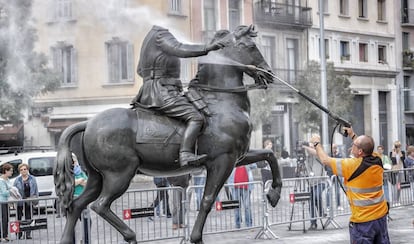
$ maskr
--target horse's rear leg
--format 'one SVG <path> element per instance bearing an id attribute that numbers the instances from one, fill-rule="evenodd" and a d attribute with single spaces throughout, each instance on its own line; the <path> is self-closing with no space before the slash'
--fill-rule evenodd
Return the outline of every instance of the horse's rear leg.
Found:
<path id="1" fill-rule="evenodd" d="M 211 210 L 214 203 L 220 191 L 227 179 L 230 175 L 232 171 L 235 158 L 230 157 L 230 155 L 226 154 L 216 158 L 214 161 L 210 161 L 206 163 L 207 169 L 207 175 L 204 193 L 200 206 L 200 210 L 192 230 L 190 242 L 199 244 L 203 243 L 202 236 L 202 232 L 208 215 Z"/>
<path id="2" fill-rule="evenodd" d="M 130 182 L 135 174 L 136 169 L 129 168 L 120 169 L 120 172 L 113 172 L 107 171 L 103 172 L 104 178 L 102 190 L 100 195 L 96 201 L 90 207 L 99 215 L 103 218 L 116 229 L 119 231 L 124 238 L 125 241 L 131 244 L 137 244 L 135 232 L 131 229 L 110 209 L 112 202 L 118 198 L 128 189 Z"/>
<path id="3" fill-rule="evenodd" d="M 88 175 L 88 180 L 83 192 L 80 196 L 74 199 L 72 203 L 72 211 L 67 213 L 67 218 L 65 226 L 60 243 L 63 244 L 73 244 L 74 230 L 75 226 L 82 212 L 87 206 L 90 203 L 96 199 L 99 195 L 101 191 L 102 179 L 101 175 L 95 171 L 90 171 Z"/>

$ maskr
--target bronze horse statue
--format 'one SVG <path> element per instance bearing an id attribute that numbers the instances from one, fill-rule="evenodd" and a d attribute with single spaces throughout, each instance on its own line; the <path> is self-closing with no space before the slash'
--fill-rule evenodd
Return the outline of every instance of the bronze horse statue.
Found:
<path id="1" fill-rule="evenodd" d="M 185 127 L 178 122 L 166 119 L 155 112 L 120 108 L 115 108 L 101 112 L 89 120 L 72 125 L 63 132 L 58 145 L 57 163 L 54 173 L 56 193 L 64 207 L 68 210 L 66 223 L 60 243 L 65 244 L 72 243 L 75 224 L 82 211 L 90 203 L 91 208 L 120 232 L 128 243 L 137 243 L 136 234 L 110 209 L 112 202 L 119 197 L 127 190 L 134 175 L 140 173 L 155 176 L 173 176 L 191 173 L 197 166 L 180 167 L 177 161 L 180 146 L 168 137 L 163 144 L 152 143 L 138 143 L 140 135 L 149 136 L 138 132 L 143 127 L 157 137 L 158 129 L 175 131 L 175 136 L 179 136 L 179 131 Z M 243 84 L 243 74 L 253 77 L 257 86 L 262 87 L 265 82 L 272 82 L 272 77 L 261 70 L 271 70 L 253 40 L 257 33 L 252 26 L 239 26 L 236 34 L 223 31 L 221 35 L 232 35 L 233 43 L 215 53 L 234 61 L 231 65 L 208 63 L 201 64 L 196 78 L 190 84 L 189 89 L 199 90 L 212 113 L 211 117 L 206 117 L 206 125 L 204 131 L 198 138 L 198 153 L 206 153 L 208 157 L 201 167 L 205 167 L 208 172 L 201 206 L 190 237 L 191 243 L 203 243 L 202 234 L 206 219 L 220 190 L 235 167 L 265 160 L 270 164 L 274 181 L 266 196 L 269 202 L 274 208 L 279 201 L 282 184 L 277 161 L 271 150 L 249 150 L 249 145 L 252 126 L 249 118 L 250 104 L 247 92 L 250 87 Z M 80 135 L 80 145 L 82 152 L 83 164 L 87 171 L 89 179 L 83 193 L 78 197 L 73 199 L 74 180 L 71 153 L 71 140 Z"/>

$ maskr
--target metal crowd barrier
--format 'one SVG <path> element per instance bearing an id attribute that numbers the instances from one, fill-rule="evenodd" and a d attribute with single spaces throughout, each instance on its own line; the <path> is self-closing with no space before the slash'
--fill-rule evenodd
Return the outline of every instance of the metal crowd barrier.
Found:
<path id="1" fill-rule="evenodd" d="M 0 225 L 1 233 L 8 232 L 8 239 L 14 243 L 57 243 L 59 242 L 64 225 L 65 219 L 57 216 L 54 206 L 56 199 L 55 197 L 41 197 L 34 199 L 27 199 L 16 201 L 9 201 L 0 203 L 2 210 L 0 213 L 0 223 L 5 223 Z M 5 216 L 9 220 L 6 222 L 2 222 Z M 19 219 L 20 212 L 24 216 Z M 30 235 L 31 239 L 27 239 Z M 25 217 L 27 213 L 27 220 Z"/>
<path id="2" fill-rule="evenodd" d="M 137 242 L 144 242 L 168 239 L 174 239 L 185 240 L 185 228 L 181 228 L 173 229 L 173 222 L 179 223 L 179 219 L 184 220 L 183 204 L 185 197 L 185 193 L 181 187 L 166 187 L 160 188 L 136 190 L 129 190 L 119 198 L 112 204 L 111 210 L 125 222 L 130 228 L 136 232 Z M 93 211 L 90 211 L 91 217 L 91 238 L 94 244 L 120 243 L 124 243 L 123 237 L 108 223 Z M 165 211 L 162 199 L 159 208 L 159 215 L 152 205 L 157 198 L 157 195 L 159 200 L 163 198 L 169 199 L 169 204 L 171 215 L 169 217 L 165 208 Z"/>
<path id="3" fill-rule="evenodd" d="M 203 234 L 209 234 L 233 231 L 241 229 L 249 229 L 263 227 L 264 204 L 265 202 L 263 195 L 263 186 L 262 182 L 256 181 L 255 182 L 232 184 L 226 184 L 220 192 L 211 211 L 208 216 L 204 229 Z M 189 186 L 187 190 L 186 212 L 188 231 L 191 231 L 197 216 L 199 206 L 196 206 L 198 201 L 196 199 L 197 195 L 197 191 L 205 189 L 203 186 Z M 244 185 L 248 188 L 244 191 L 239 188 Z M 236 221 L 237 216 L 239 216 L 239 226 L 237 226 Z M 244 204 L 243 199 L 245 197 L 247 204 Z M 251 223 L 247 221 L 250 215 Z M 188 233 L 187 238 L 188 241 L 190 232 Z"/>
<path id="4" fill-rule="evenodd" d="M 276 208 L 272 208 L 267 202 L 265 195 L 272 181 L 267 181 L 264 188 L 262 182 L 248 182 L 250 205 L 250 211 L 246 211 L 245 206 L 235 195 L 237 187 L 244 184 L 228 184 L 223 187 L 207 219 L 203 233 L 210 234 L 250 229 L 259 229 L 254 238 L 261 238 L 265 235 L 267 239 L 278 238 L 272 230 L 272 226 L 281 225 L 287 225 L 289 230 L 300 230 L 306 232 L 311 220 L 316 220 L 319 229 L 324 229 L 331 225 L 335 228 L 342 228 L 335 220 L 338 216 L 349 215 L 350 211 L 348 200 L 342 189 L 338 184 L 336 176 L 307 177 L 283 179 L 281 198 Z M 197 192 L 204 189 L 203 186 L 190 186 L 185 190 L 179 187 L 170 187 L 149 189 L 129 190 L 112 204 L 111 210 L 125 222 L 129 227 L 135 231 L 138 242 L 146 242 L 169 239 L 176 239 L 180 242 L 188 242 L 198 212 L 197 199 Z M 36 199 L 28 199 L 17 201 L 9 201 L 3 204 L 8 210 L 8 224 L 0 227 L 3 233 L 5 227 L 8 231 L 8 238 L 16 243 L 57 243 L 60 239 L 66 219 L 54 209 L 55 197 L 41 197 Z M 389 202 L 391 208 L 414 204 L 414 168 L 399 170 L 384 171 L 384 191 Z M 87 238 L 84 234 L 84 226 L 86 226 L 89 234 L 90 242 L 95 244 L 124 243 L 123 237 L 108 223 L 88 208 L 82 215 L 83 222 L 79 221 L 76 227 L 76 244 Z M 17 206 L 21 206 L 23 212 L 28 208 L 32 209 L 33 217 L 28 220 L 18 220 Z M 245 214 L 251 212 L 251 224 L 246 224 Z M 154 207 L 154 201 L 160 199 L 159 212 Z M 238 213 L 240 217 L 240 226 L 236 226 L 236 217 Z M 163 199 L 168 200 L 171 216 Z M 24 239 L 29 230 L 32 239 Z M 91 225 L 84 225 L 88 219 Z M 183 224 L 177 226 L 173 228 L 174 223 Z M 0 210 L 0 220 L 4 216 Z M 19 239 L 19 233 L 22 233 L 22 239 Z"/>

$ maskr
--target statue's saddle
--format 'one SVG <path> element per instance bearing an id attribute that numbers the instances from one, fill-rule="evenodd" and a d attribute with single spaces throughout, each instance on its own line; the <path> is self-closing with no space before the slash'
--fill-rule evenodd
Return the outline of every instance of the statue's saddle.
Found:
<path id="1" fill-rule="evenodd" d="M 167 144 L 181 144 L 181 139 L 184 133 L 185 125 L 180 121 L 160 114 L 155 111 L 150 110 L 142 108 L 136 108 L 137 118 L 137 128 L 136 143 L 144 143 Z"/>

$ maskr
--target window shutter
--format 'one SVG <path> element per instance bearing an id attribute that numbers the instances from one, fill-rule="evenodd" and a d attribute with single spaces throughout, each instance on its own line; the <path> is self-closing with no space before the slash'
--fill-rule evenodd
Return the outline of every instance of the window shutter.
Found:
<path id="1" fill-rule="evenodd" d="M 78 77 L 77 57 L 77 53 L 76 49 L 72 47 L 71 50 L 71 66 L 70 64 L 71 70 L 71 83 L 76 85 Z"/>
<path id="2" fill-rule="evenodd" d="M 113 57 L 114 59 L 112 52 L 112 47 L 111 43 L 107 43 L 106 46 L 107 51 L 107 55 L 108 73 L 108 82 L 111 83 L 113 82 L 113 78 L 114 74 L 113 69 L 114 69 L 113 64 Z"/>
<path id="3" fill-rule="evenodd" d="M 134 57 L 133 44 L 129 43 L 127 45 L 127 73 L 128 81 L 133 82 L 134 80 Z"/>

